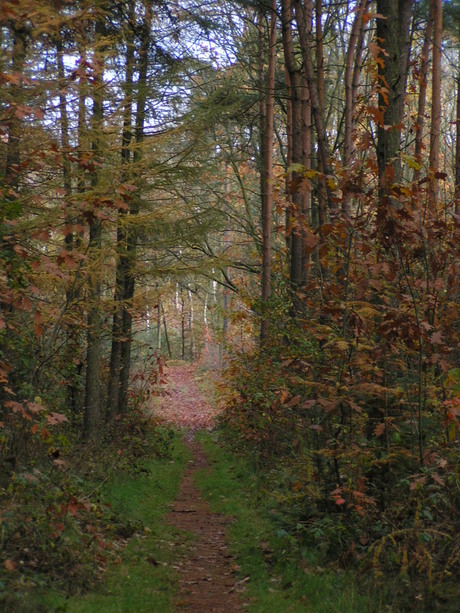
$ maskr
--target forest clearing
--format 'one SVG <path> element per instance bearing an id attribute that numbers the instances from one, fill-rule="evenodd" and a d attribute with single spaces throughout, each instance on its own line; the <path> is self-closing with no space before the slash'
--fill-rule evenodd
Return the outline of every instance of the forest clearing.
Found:
<path id="1" fill-rule="evenodd" d="M 457 611 L 460 598 L 460 264 L 460 0 L 0 0 L 0 611 L 47 611 L 326 613 Z"/>

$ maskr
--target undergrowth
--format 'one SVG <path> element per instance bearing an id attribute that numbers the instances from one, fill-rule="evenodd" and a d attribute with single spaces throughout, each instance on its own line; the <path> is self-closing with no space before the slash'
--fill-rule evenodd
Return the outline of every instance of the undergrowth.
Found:
<path id="1" fill-rule="evenodd" d="M 221 434 L 232 450 L 246 459 L 258 476 L 256 489 L 283 538 L 293 544 L 306 560 L 312 551 L 320 567 L 353 570 L 357 576 L 360 593 L 372 593 L 392 611 L 457 611 L 460 552 L 458 538 L 458 506 L 460 499 L 460 478 L 458 472 L 458 436 L 450 429 L 441 405 L 427 406 L 421 416 L 423 427 L 423 465 L 419 457 L 412 408 L 405 403 L 402 390 L 408 375 L 400 375 L 391 388 L 389 374 L 384 389 L 348 374 L 348 387 L 335 385 L 343 359 L 305 331 L 303 338 L 287 346 L 281 343 L 268 350 L 238 356 L 230 362 L 220 394 L 224 411 L 221 423 Z M 446 377 L 446 388 L 452 396 L 458 393 L 458 373 L 451 371 L 452 382 Z"/>
<path id="2" fill-rule="evenodd" d="M 143 534 L 146 517 L 127 502 L 129 509 L 124 509 L 112 484 L 135 484 L 140 491 L 157 483 L 159 467 L 170 462 L 173 439 L 173 432 L 134 411 L 123 420 L 116 423 L 98 444 L 79 446 L 72 439 L 71 433 L 60 432 L 30 455 L 27 463 L 22 462 L 20 470 L 3 471 L 0 495 L 1 556 L 0 569 L 0 611 L 36 611 L 39 594 L 53 591 L 70 596 L 91 590 L 100 581 L 109 565 L 119 562 L 121 554 L 134 535 Z M 135 500 L 134 492 L 130 491 L 130 500 Z"/>

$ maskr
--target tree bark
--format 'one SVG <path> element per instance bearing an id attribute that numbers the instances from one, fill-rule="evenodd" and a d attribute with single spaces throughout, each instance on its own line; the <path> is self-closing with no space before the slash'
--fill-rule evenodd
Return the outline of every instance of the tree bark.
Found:
<path id="1" fill-rule="evenodd" d="M 101 403 L 100 370 L 102 346 L 101 329 L 101 284 L 99 276 L 98 267 L 102 237 L 102 225 L 94 210 L 89 226 L 89 239 L 88 258 L 92 263 L 89 276 L 87 330 L 86 382 L 85 391 L 84 436 L 85 440 L 90 440 L 96 438 L 100 431 L 101 419 Z M 101 137 L 103 121 L 103 82 L 104 62 L 101 48 L 95 51 L 94 66 L 94 76 L 92 98 L 93 102 L 92 117 L 92 152 L 94 161 L 98 167 L 101 161 Z M 104 33 L 104 25 L 101 20 L 97 20 L 95 31 L 97 44 Z M 99 183 L 99 171 L 95 170 L 91 176 L 91 186 L 94 191 Z"/>
<path id="2" fill-rule="evenodd" d="M 420 85 L 419 88 L 418 103 L 417 118 L 415 128 L 415 148 L 414 155 L 417 162 L 420 165 L 422 161 L 423 139 L 423 133 L 425 121 L 426 97 L 427 92 L 428 72 L 430 47 L 432 32 L 432 17 L 431 12 L 427 23 L 421 55 L 421 63 L 419 81 Z M 418 181 L 420 177 L 420 170 L 415 169 L 414 174 L 414 180 Z"/>
<path id="3" fill-rule="evenodd" d="M 138 191 L 131 200 L 129 214 L 130 220 L 126 235 L 126 258 L 123 297 L 121 358 L 120 384 L 118 409 L 120 413 L 126 413 L 128 406 L 128 393 L 131 362 L 132 332 L 132 306 L 134 294 L 137 253 L 137 229 L 132 220 L 139 213 L 140 203 L 139 185 Z M 152 17 L 152 8 L 150 2 L 145 2 L 145 15 L 141 35 L 141 41 L 139 53 L 139 73 L 137 85 L 137 90 L 135 128 L 135 142 L 136 146 L 133 157 L 134 175 L 136 174 L 136 164 L 142 159 L 141 146 L 144 139 L 144 128 L 146 112 L 147 90 L 148 55 L 150 40 L 150 29 Z"/>
<path id="4" fill-rule="evenodd" d="M 274 126 L 274 97 L 275 83 L 277 22 L 276 15 L 276 0 L 272 0 L 270 22 L 268 50 L 268 71 L 264 136 L 263 185 L 262 210 L 262 275 L 261 286 L 263 308 L 261 326 L 261 341 L 266 343 L 269 333 L 269 318 L 267 310 L 267 303 L 271 296 L 271 235 L 273 200 L 273 148 Z"/>
<path id="5" fill-rule="evenodd" d="M 430 201 L 434 208 L 437 195 L 437 180 L 435 175 L 439 168 L 440 143 L 441 123 L 441 66 L 442 44 L 442 0 L 431 0 L 430 2 L 433 19 L 433 41 L 432 64 L 432 96 L 431 117 L 430 138 L 429 169 L 431 181 L 430 184 Z"/>
<path id="6" fill-rule="evenodd" d="M 377 157 L 379 174 L 380 190 L 385 192 L 392 183 L 399 182 L 401 175 L 401 165 L 397 157 L 400 147 L 402 125 L 404 114 L 404 104 L 410 52 L 410 42 L 409 29 L 411 16 L 412 0 L 377 0 L 377 11 L 382 17 L 377 19 L 377 26 L 376 33 L 378 44 L 383 50 L 380 55 L 379 72 L 379 107 L 383 112 L 383 120 L 378 127 Z"/>
<path id="7" fill-rule="evenodd" d="M 459 54 L 459 65 L 457 79 L 457 95 L 456 118 L 456 142 L 455 165 L 455 222 L 457 226 L 460 226 L 460 51 Z"/>
<path id="8" fill-rule="evenodd" d="M 14 25 L 12 28 L 13 42 L 12 55 L 12 71 L 17 81 L 11 84 L 11 99 L 10 116 L 8 119 L 8 137 L 6 151 L 5 180 L 7 187 L 7 197 L 9 201 L 16 200 L 18 195 L 19 181 L 20 151 L 20 144 L 22 133 L 22 122 L 17 112 L 17 106 L 21 103 L 22 93 L 22 87 L 21 80 L 24 67 L 26 48 L 26 41 L 27 33 L 25 29 Z"/>
<path id="9" fill-rule="evenodd" d="M 290 204 L 287 216 L 287 233 L 289 237 L 290 273 L 290 281 L 294 292 L 302 287 L 305 281 L 305 235 L 303 227 L 307 217 L 311 196 L 303 171 L 296 170 L 297 164 L 306 170 L 310 168 L 311 140 L 311 116 L 308 84 L 300 64 L 295 57 L 292 30 L 293 15 L 292 0 L 283 0 L 281 13 L 283 46 L 287 86 L 288 108 L 288 123 L 287 127 L 288 137 L 288 166 L 296 165 L 294 169 L 288 176 L 287 188 Z M 311 14 L 307 24 L 311 26 Z"/>
<path id="10" fill-rule="evenodd" d="M 310 39 L 311 37 L 310 30 L 307 23 L 307 12 L 305 4 L 302 0 L 294 0 L 295 12 L 299 33 L 299 38 L 303 61 L 303 68 L 308 84 L 310 99 L 310 103 L 317 136 L 318 158 L 320 169 L 323 174 L 323 187 L 325 195 L 326 203 L 320 202 L 319 210 L 320 226 L 326 221 L 326 204 L 329 211 L 334 212 L 337 207 L 333 201 L 330 187 L 326 177 L 332 175 L 329 161 L 330 157 L 330 153 L 327 141 L 323 115 L 321 105 L 320 93 L 318 89 L 318 81 L 315 75 Z"/>
<path id="11" fill-rule="evenodd" d="M 368 0 L 360 0 L 351 31 L 346 58 L 346 64 L 344 80 L 345 89 L 344 134 L 343 159 L 343 165 L 346 172 L 348 171 L 353 158 L 354 150 L 353 136 L 355 127 L 354 112 L 356 97 L 356 92 L 359 76 L 356 75 L 356 67 L 360 65 L 358 57 L 361 53 L 361 46 L 363 38 L 359 36 L 363 29 L 363 15 L 367 6 Z M 347 217 L 350 212 L 350 203 L 351 195 L 347 192 L 346 185 L 343 192 L 342 211 Z"/>
<path id="12" fill-rule="evenodd" d="M 117 243 L 116 247 L 117 257 L 112 327 L 112 336 L 107 405 L 107 421 L 113 420 L 118 412 L 119 402 L 122 345 L 123 339 L 123 315 L 124 307 L 123 298 L 125 282 L 127 271 L 127 259 L 126 255 L 127 245 L 126 216 L 127 210 L 123 208 L 118 212 L 117 231 Z M 122 181 L 127 181 L 129 174 L 129 169 L 132 162 L 131 152 L 129 148 L 132 137 L 132 102 L 135 61 L 134 52 L 134 2 L 130 2 L 128 20 L 128 33 L 126 43 L 126 62 L 122 142 L 121 151 Z"/>

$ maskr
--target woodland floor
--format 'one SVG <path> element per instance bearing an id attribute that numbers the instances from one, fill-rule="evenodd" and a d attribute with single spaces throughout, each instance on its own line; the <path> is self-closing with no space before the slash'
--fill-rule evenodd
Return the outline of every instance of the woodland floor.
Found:
<path id="1" fill-rule="evenodd" d="M 209 463 L 203 448 L 194 438 L 194 431 L 212 427 L 216 415 L 216 409 L 205 397 L 198 387 L 196 379 L 196 367 L 188 363 L 168 368 L 168 381 L 165 394 L 156 405 L 154 411 L 168 421 L 178 427 L 187 429 L 186 443 L 192 453 L 192 457 L 184 474 L 177 499 L 171 506 L 167 522 L 177 528 L 193 535 L 191 543 L 188 547 L 184 556 L 178 560 L 176 567 L 179 577 L 179 589 L 175 604 L 178 611 L 185 611 L 191 613 L 215 612 L 224 613 L 236 613 L 243 610 L 240 595 L 244 588 L 236 577 L 236 565 L 228 549 L 226 533 L 231 519 L 211 511 L 207 502 L 203 500 L 194 484 L 197 471 L 209 468 Z"/>

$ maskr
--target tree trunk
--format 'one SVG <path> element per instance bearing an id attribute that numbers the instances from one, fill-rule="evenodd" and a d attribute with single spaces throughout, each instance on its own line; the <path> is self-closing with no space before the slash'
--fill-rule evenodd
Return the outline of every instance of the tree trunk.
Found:
<path id="1" fill-rule="evenodd" d="M 135 287 L 135 275 L 137 255 L 137 230 L 131 220 L 126 235 L 126 261 L 123 300 L 121 359 L 121 368 L 118 411 L 122 413 L 126 412 L 128 405 L 128 392 L 131 361 L 132 331 L 132 305 Z M 137 85 L 136 113 L 135 126 L 135 140 L 136 146 L 133 159 L 134 168 L 133 172 L 136 173 L 136 164 L 141 158 L 141 147 L 144 136 L 144 128 L 146 111 L 147 89 L 148 54 L 150 42 L 150 28 L 152 16 L 152 6 L 146 1 L 144 22 L 141 35 L 141 43 L 139 53 L 139 75 Z M 139 214 L 140 202 L 139 186 L 138 192 L 134 195 L 130 204 L 129 217 L 134 217 Z"/>
<path id="2" fill-rule="evenodd" d="M 276 54 L 276 0 L 272 0 L 269 36 L 268 61 L 268 72 L 265 117 L 264 136 L 263 185 L 262 210 L 262 277 L 261 284 L 263 309 L 261 327 L 261 341 L 266 343 L 269 333 L 269 320 L 267 308 L 267 303 L 271 296 L 271 235 L 273 200 L 273 148 L 274 126 L 274 101 Z"/>
<path id="3" fill-rule="evenodd" d="M 430 138 L 429 169 L 431 181 L 430 184 L 430 201 L 433 207 L 435 207 L 437 194 L 437 180 L 435 175 L 439 168 L 440 141 L 441 125 L 441 66 L 442 44 L 442 0 L 431 0 L 430 4 L 433 17 L 433 41 L 432 64 L 432 96 L 431 117 Z"/>
<path id="4" fill-rule="evenodd" d="M 415 146 L 414 157 L 420 166 L 422 162 L 423 138 L 423 132 L 425 121 L 425 115 L 428 73 L 430 47 L 432 32 L 432 16 L 430 10 L 430 16 L 427 23 L 421 55 L 421 63 L 419 81 L 420 85 L 419 88 L 418 103 L 417 118 L 415 128 Z M 414 174 L 414 181 L 418 181 L 420 177 L 420 170 L 415 169 Z"/>
<path id="5" fill-rule="evenodd" d="M 89 440 L 98 437 L 101 420 L 101 403 L 100 370 L 102 346 L 101 331 L 101 284 L 98 269 L 102 236 L 102 225 L 94 210 L 89 226 L 89 237 L 88 258 L 92 263 L 89 276 L 87 330 L 87 350 L 84 425 L 84 439 Z M 92 127 L 92 147 L 93 159 L 97 167 L 101 161 L 101 141 L 103 118 L 103 80 L 104 64 L 101 49 L 95 52 L 94 65 Z M 104 30 L 104 25 L 100 20 L 96 22 L 96 41 L 99 42 Z M 96 169 L 91 176 L 91 186 L 94 191 L 99 185 L 99 174 Z"/>
<path id="6" fill-rule="evenodd" d="M 459 53 L 459 65 L 457 79 L 457 96 L 456 119 L 456 143 L 455 166 L 455 223 L 460 226 L 460 51 Z"/>
<path id="7" fill-rule="evenodd" d="M 124 305 L 123 300 L 125 281 L 127 270 L 127 259 L 126 255 L 127 245 L 126 217 L 127 209 L 119 209 L 117 227 L 117 243 L 116 248 L 117 258 L 112 329 L 112 337 L 107 407 L 107 420 L 113 420 L 117 414 L 119 406 L 120 376 L 122 364 L 123 318 Z M 121 154 L 122 174 L 122 181 L 127 180 L 132 159 L 129 147 L 132 139 L 132 104 L 134 69 L 135 60 L 134 55 L 134 2 L 129 2 L 128 33 L 126 43 L 126 63 L 122 142 Z"/>
<path id="8" fill-rule="evenodd" d="M 188 325 L 190 342 L 189 351 L 189 356 L 192 361 L 195 357 L 194 334 L 194 314 L 193 295 L 191 290 L 188 285 L 187 291 L 189 302 L 189 314 Z"/>
<path id="9" fill-rule="evenodd" d="M 378 70 L 379 88 L 379 108 L 382 113 L 377 132 L 377 158 L 379 189 L 379 197 L 376 223 L 379 239 L 385 247 L 389 247 L 393 240 L 395 229 L 393 216 L 390 211 L 395 205 L 392 196 L 394 184 L 398 184 L 401 179 L 401 164 L 399 156 L 402 126 L 404 115 L 404 104 L 410 52 L 410 38 L 409 29 L 411 18 L 412 0 L 377 0 L 377 13 L 383 16 L 377 19 L 376 33 L 378 44 L 381 48 Z"/>
<path id="10" fill-rule="evenodd" d="M 62 175 L 65 200 L 65 223 L 67 227 L 64 239 L 65 249 L 69 251 L 75 249 L 75 239 L 72 226 L 75 222 L 71 199 L 72 195 L 72 168 L 68 155 L 70 151 L 69 122 L 67 108 L 66 91 L 67 83 L 65 75 L 64 58 L 64 52 L 61 37 L 56 39 L 56 52 L 59 83 L 59 104 L 62 158 Z M 75 364 L 75 356 L 78 355 L 80 342 L 80 328 L 71 317 L 70 322 L 66 326 L 66 348 L 68 371 L 66 386 L 66 405 L 72 410 L 72 414 L 75 418 L 80 410 L 80 387 L 78 383 L 78 370 L 82 364 Z M 75 303 L 78 293 L 76 289 L 77 275 L 73 275 L 66 284 L 66 310 L 72 312 L 75 308 Z"/>
<path id="11" fill-rule="evenodd" d="M 288 123 L 287 127 L 288 139 L 288 166 L 295 165 L 294 170 L 289 173 L 287 186 L 290 203 L 287 216 L 287 233 L 289 237 L 290 273 L 290 282 L 294 292 L 300 289 L 305 281 L 305 235 L 303 228 L 308 210 L 310 192 L 304 189 L 303 172 L 296 169 L 299 165 L 306 169 L 310 166 L 311 133 L 310 128 L 310 111 L 308 85 L 303 77 L 300 64 L 296 61 L 292 36 L 292 29 L 293 13 L 291 0 L 283 0 L 281 13 L 283 45 L 287 86 L 288 112 Z"/>
<path id="12" fill-rule="evenodd" d="M 358 58 L 362 51 L 360 43 L 362 44 L 363 37 L 360 38 L 360 34 L 363 30 L 363 15 L 367 6 L 368 0 L 360 0 L 351 31 L 346 58 L 346 64 L 344 81 L 345 87 L 345 101 L 344 122 L 345 126 L 344 133 L 343 160 L 344 172 L 348 172 L 353 158 L 354 150 L 354 145 L 353 138 L 355 127 L 354 114 L 354 110 L 356 98 L 356 89 L 359 77 L 356 74 L 356 67 L 360 65 Z M 350 201 L 351 197 L 345 185 L 343 192 L 342 211 L 347 217 L 350 212 Z"/>
<path id="13" fill-rule="evenodd" d="M 383 119 L 378 127 L 377 158 L 381 194 L 394 182 L 399 182 L 401 175 L 401 167 L 400 162 L 397 158 L 399 152 L 404 111 L 404 105 L 410 50 L 410 42 L 409 29 L 411 16 L 412 0 L 377 0 L 377 11 L 382 17 L 377 19 L 377 25 L 376 34 L 378 43 L 383 51 L 380 55 L 381 61 L 379 65 L 379 107 L 383 112 Z"/>
<path id="14" fill-rule="evenodd" d="M 168 352 L 168 355 L 170 359 L 172 358 L 172 354 L 171 349 L 168 332 L 167 327 L 166 317 L 163 305 L 161 305 L 161 310 L 163 323 L 165 339 L 166 344 Z"/>
<path id="15" fill-rule="evenodd" d="M 318 80 L 315 73 L 311 48 L 311 36 L 310 29 L 307 22 L 308 8 L 302 0 L 294 0 L 295 14 L 298 25 L 300 46 L 302 51 L 303 67 L 308 84 L 311 108 L 317 135 L 318 157 L 321 172 L 323 173 L 323 186 L 327 207 L 331 211 L 336 211 L 336 205 L 333 201 L 330 187 L 326 177 L 332 174 L 329 162 L 330 156 L 329 148 L 327 144 L 326 134 L 323 115 L 321 105 L 320 93 L 318 89 Z M 322 225 L 326 219 L 326 210 L 323 202 L 320 202 L 319 212 L 320 224 Z"/>
<path id="16" fill-rule="evenodd" d="M 325 100 L 324 63 L 324 48 L 322 26 L 322 16 L 323 0 L 315 0 L 315 38 L 316 60 L 317 83 L 318 95 L 318 102 L 321 115 L 324 119 Z M 306 0 L 309 5 L 312 0 Z"/>
<path id="17" fill-rule="evenodd" d="M 20 27 L 14 26 L 12 28 L 13 41 L 12 58 L 12 71 L 17 81 L 11 84 L 11 103 L 7 125 L 8 125 L 8 137 L 6 151 L 5 181 L 7 186 L 7 197 L 9 201 L 16 200 L 18 195 L 19 179 L 20 151 L 20 143 L 23 130 L 22 123 L 16 107 L 21 104 L 22 96 L 22 88 L 21 79 L 23 73 L 26 49 L 26 30 Z"/>

